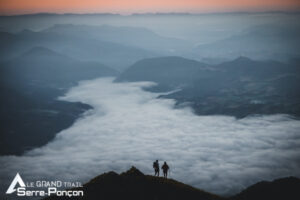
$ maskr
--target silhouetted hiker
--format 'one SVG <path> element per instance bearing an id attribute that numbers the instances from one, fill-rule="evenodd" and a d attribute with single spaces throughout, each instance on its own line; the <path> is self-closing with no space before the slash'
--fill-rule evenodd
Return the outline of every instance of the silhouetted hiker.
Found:
<path id="1" fill-rule="evenodd" d="M 165 161 L 162 167 L 164 176 L 164 178 L 167 178 L 167 174 L 169 169 L 169 167 Z"/>
<path id="2" fill-rule="evenodd" d="M 159 163 L 157 159 L 154 163 L 153 161 L 153 166 L 155 173 L 155 177 L 156 175 L 159 176 Z"/>

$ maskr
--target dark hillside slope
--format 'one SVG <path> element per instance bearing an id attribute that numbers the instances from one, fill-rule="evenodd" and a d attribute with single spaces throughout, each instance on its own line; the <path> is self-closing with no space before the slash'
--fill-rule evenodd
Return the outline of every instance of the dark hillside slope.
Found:
<path id="1" fill-rule="evenodd" d="M 47 48 L 37 46 L 31 49 L 20 56 L 14 59 L 1 63 L 0 71 L 1 73 L 1 81 L 9 82 L 11 84 L 16 84 L 20 83 L 20 85 L 35 85 L 56 87 L 67 87 L 74 86 L 78 81 L 96 78 L 100 76 L 116 76 L 118 73 L 114 70 L 98 62 L 84 61 L 80 61 L 62 54 L 56 52 Z"/>
<path id="2" fill-rule="evenodd" d="M 160 96 L 162 97 L 175 99 L 179 104 L 188 102 L 194 109 L 197 114 L 202 115 L 214 115 L 218 114 L 235 116 L 239 118 L 254 114 L 291 114 L 296 116 L 300 116 L 300 74 L 299 65 L 295 64 L 286 64 L 274 61 L 257 61 L 244 57 L 240 57 L 234 60 L 213 66 L 179 57 L 161 57 L 142 60 L 134 64 L 127 70 L 120 74 L 116 81 L 150 81 L 155 82 L 159 85 L 148 90 L 153 91 L 164 91 L 178 89 L 180 90 L 171 94 Z"/>
<path id="3" fill-rule="evenodd" d="M 78 199 L 98 200 L 96 199 L 115 200 L 123 199 L 128 200 L 182 200 L 186 199 L 191 200 L 195 199 L 196 200 L 249 200 L 296 200 L 300 199 L 300 193 L 299 189 L 300 185 L 300 179 L 293 177 L 284 178 L 269 182 L 264 181 L 253 185 L 235 196 L 224 198 L 204 191 L 185 184 L 172 179 L 167 179 L 160 177 L 145 175 L 133 166 L 131 169 L 126 172 L 119 174 L 112 171 L 107 173 L 102 174 L 94 178 L 80 188 L 73 188 L 69 190 L 83 190 L 84 194 L 82 197 L 51 196 L 44 199 L 49 200 Z"/>
<path id="4" fill-rule="evenodd" d="M 67 90 L 76 85 L 79 81 L 92 79 L 100 77 L 113 76 L 117 75 L 116 71 L 100 63 L 94 62 L 85 62 L 76 60 L 43 47 L 36 47 L 12 60 L 0 63 L 0 90 L 1 94 L 0 103 L 0 119 L 1 123 L 0 132 L 0 155 L 19 155 L 30 149 L 44 145 L 54 138 L 55 134 L 68 127 L 85 111 L 92 108 L 86 104 L 61 101 L 57 100 L 57 97 L 63 95 Z"/>
<path id="5" fill-rule="evenodd" d="M 120 82 L 129 81 L 150 81 L 158 83 L 161 89 L 174 89 L 178 87 L 184 87 L 193 83 L 197 79 L 201 76 L 204 77 L 210 75 L 210 68 L 208 64 L 201 63 L 197 61 L 187 59 L 180 57 L 163 57 L 144 59 L 135 63 L 121 74 L 116 81 Z"/>
<path id="6" fill-rule="evenodd" d="M 300 190 L 300 181 L 298 178 L 292 177 L 287 177 L 289 178 L 284 178 L 275 180 L 271 182 L 265 181 L 260 182 L 253 185 L 249 187 L 237 195 L 231 198 L 233 200 L 287 200 L 299 200 L 300 198 L 299 192 Z"/>
<path id="7" fill-rule="evenodd" d="M 124 173 L 120 174 L 120 175 L 114 172 L 105 173 L 93 179 L 89 182 L 83 186 L 84 195 L 82 198 L 56 197 L 50 197 L 45 199 L 51 200 L 60 199 L 83 199 L 94 200 L 98 199 L 113 200 L 127 199 L 134 200 L 181 200 L 186 199 L 193 200 L 221 200 L 222 198 L 179 182 L 172 179 L 165 179 L 161 177 L 157 177 L 145 175 L 138 170 L 134 166 L 131 169 Z"/>

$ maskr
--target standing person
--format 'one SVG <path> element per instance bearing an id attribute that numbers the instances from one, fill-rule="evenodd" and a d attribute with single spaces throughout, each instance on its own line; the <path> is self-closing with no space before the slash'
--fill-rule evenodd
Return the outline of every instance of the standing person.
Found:
<path id="1" fill-rule="evenodd" d="M 162 167 L 163 170 L 164 178 L 167 178 L 167 174 L 169 169 L 169 167 L 166 162 L 167 161 L 165 161 Z"/>
<path id="2" fill-rule="evenodd" d="M 154 163 L 153 161 L 153 167 L 155 172 L 155 176 L 159 176 L 159 170 L 160 172 L 159 167 L 159 163 L 157 159 Z"/>

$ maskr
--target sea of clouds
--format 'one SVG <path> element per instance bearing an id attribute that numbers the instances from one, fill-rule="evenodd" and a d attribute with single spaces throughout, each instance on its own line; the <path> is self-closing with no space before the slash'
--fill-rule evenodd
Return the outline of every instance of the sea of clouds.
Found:
<path id="1" fill-rule="evenodd" d="M 114 83 L 111 77 L 82 82 L 73 88 L 61 99 L 66 101 L 81 102 L 91 105 L 95 108 L 87 112 L 71 127 L 58 133 L 54 140 L 41 148 L 37 148 L 28 152 L 22 156 L 0 156 L 0 180 L 1 194 L 4 193 L 18 171 L 24 181 L 47 180 L 78 181 L 85 182 L 104 172 L 110 171 L 123 172 L 133 165 L 146 174 L 153 174 L 152 164 L 154 160 L 167 161 L 171 169 L 170 177 L 210 192 L 226 195 L 235 193 L 260 180 L 270 180 L 281 177 L 290 176 L 300 176 L 300 122 L 287 115 L 253 116 L 242 119 L 226 116 L 196 116 L 189 107 L 174 109 L 174 100 L 157 98 L 160 94 L 148 92 L 141 89 L 154 84 L 145 82 L 133 83 Z"/>

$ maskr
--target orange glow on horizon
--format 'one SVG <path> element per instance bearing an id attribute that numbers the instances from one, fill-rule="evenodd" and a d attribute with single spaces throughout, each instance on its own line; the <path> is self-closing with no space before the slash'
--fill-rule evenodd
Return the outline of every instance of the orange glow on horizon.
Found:
<path id="1" fill-rule="evenodd" d="M 266 10 L 275 10 L 300 9 L 300 0 L 208 0 L 134 0 L 0 0 L 0 14 L 21 14 L 43 12 L 66 13 L 82 13 L 105 12 L 119 13 L 150 12 L 216 12 L 220 11 L 255 10 L 259 11 Z"/>

